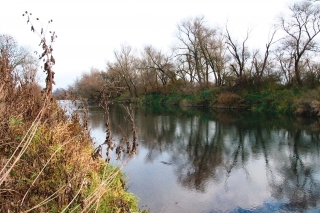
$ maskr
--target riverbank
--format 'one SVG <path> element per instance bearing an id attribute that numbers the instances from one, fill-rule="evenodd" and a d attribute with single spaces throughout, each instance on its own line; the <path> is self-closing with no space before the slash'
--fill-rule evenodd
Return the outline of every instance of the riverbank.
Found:
<path id="1" fill-rule="evenodd" d="M 139 212 L 137 198 L 126 190 L 126 178 L 119 168 L 109 165 L 100 158 L 93 158 L 93 140 L 89 133 L 85 119 L 75 112 L 68 116 L 55 101 L 42 96 L 40 90 L 37 86 L 24 85 L 17 88 L 8 81 L 0 81 L 0 122 L 1 126 L 0 130 L 0 184 L 1 188 L 0 199 L 0 212 L 112 212 Z"/>
<path id="2" fill-rule="evenodd" d="M 234 108 L 249 110 L 255 112 L 263 112 L 272 113 L 289 114 L 301 116 L 320 116 L 320 88 L 312 89 L 303 89 L 279 87 L 279 88 L 255 90 L 240 90 L 240 91 L 217 88 L 208 89 L 200 92 L 198 91 L 188 94 L 176 93 L 169 94 L 155 93 L 148 94 L 132 99 L 125 94 L 116 99 L 121 102 L 126 101 L 137 102 L 146 104 L 159 105 L 168 105 L 166 106 L 174 105 L 184 107 L 204 107 L 224 109 L 236 109 Z"/>

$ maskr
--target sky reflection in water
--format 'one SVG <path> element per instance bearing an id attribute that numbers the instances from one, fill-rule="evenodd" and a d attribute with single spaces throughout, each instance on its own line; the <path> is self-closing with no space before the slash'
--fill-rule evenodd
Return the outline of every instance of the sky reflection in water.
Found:
<path id="1" fill-rule="evenodd" d="M 319 136 L 320 124 L 316 120 L 255 114 L 246 112 L 222 111 L 221 112 L 192 109 L 166 108 L 134 107 L 139 143 L 138 152 L 124 169 L 128 177 L 129 190 L 140 198 L 140 207 L 150 208 L 152 212 L 270 212 L 282 212 L 308 211 L 313 212 L 320 208 L 320 185 Z M 131 128 L 125 118 L 126 114 L 121 106 L 110 106 L 110 118 L 112 129 L 112 135 L 115 142 L 119 144 L 122 134 L 119 125 L 129 136 Z M 97 144 L 103 143 L 105 137 L 104 128 L 104 115 L 102 109 L 95 107 L 90 107 L 89 114 L 91 133 Z M 119 165 L 121 163 L 114 158 L 112 163 Z M 123 155 L 122 162 L 127 158 Z"/>

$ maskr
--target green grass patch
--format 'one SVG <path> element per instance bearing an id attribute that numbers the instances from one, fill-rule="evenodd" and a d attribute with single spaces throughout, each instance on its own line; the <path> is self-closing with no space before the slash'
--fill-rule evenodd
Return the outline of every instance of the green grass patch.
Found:
<path id="1" fill-rule="evenodd" d="M 293 90 L 283 89 L 285 90 L 280 90 L 270 91 L 266 90 L 264 91 L 251 93 L 247 93 L 243 95 L 243 100 L 242 100 L 245 108 L 251 109 L 252 111 L 263 112 L 287 113 L 291 113 L 293 109 L 292 109 L 294 101 L 298 96 L 298 92 L 295 94 Z"/>

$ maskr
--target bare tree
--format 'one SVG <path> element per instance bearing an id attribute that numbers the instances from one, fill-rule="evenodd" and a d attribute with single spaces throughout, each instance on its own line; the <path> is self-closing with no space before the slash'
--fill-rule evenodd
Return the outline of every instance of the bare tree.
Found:
<path id="1" fill-rule="evenodd" d="M 285 17 L 283 14 L 279 19 L 279 24 L 281 29 L 286 33 L 286 37 L 282 40 L 282 49 L 290 49 L 290 51 L 287 51 L 287 58 L 293 58 L 294 62 L 294 66 L 295 82 L 300 86 L 302 86 L 301 73 L 300 66 L 300 62 L 303 56 L 307 52 L 319 52 L 319 46 L 315 39 L 320 32 L 320 8 L 318 4 L 314 4 L 309 1 L 303 1 L 301 2 L 297 2 L 290 6 L 289 7 L 290 13 L 290 17 Z"/>
<path id="2" fill-rule="evenodd" d="M 83 73 L 80 79 L 79 79 L 75 82 L 74 87 L 79 95 L 83 98 L 91 100 L 98 100 L 100 97 L 100 93 L 101 89 L 105 83 L 104 79 L 102 77 L 102 72 L 96 69 L 92 68 L 89 73 Z"/>
<path id="3" fill-rule="evenodd" d="M 8 59 L 11 66 L 12 71 L 13 70 L 18 67 L 18 66 L 28 62 L 28 56 L 31 54 L 22 47 L 19 47 L 17 43 L 14 38 L 8 35 L 0 35 L 0 45 L 1 55 L 3 54 L 7 54 Z"/>
<path id="4" fill-rule="evenodd" d="M 259 83 L 261 80 L 261 79 L 265 74 L 269 76 L 270 74 L 271 76 L 270 70 L 272 65 L 271 64 L 270 60 L 271 48 L 273 44 L 277 42 L 278 41 L 274 41 L 274 37 L 276 33 L 276 29 L 271 35 L 270 39 L 269 40 L 266 44 L 266 48 L 263 56 L 262 57 L 259 53 L 261 52 L 258 50 L 257 50 L 253 53 L 252 60 L 252 66 L 251 70 L 254 72 L 251 75 L 253 76 L 255 83 Z M 267 74 L 265 73 L 268 69 L 269 71 Z"/>
<path id="5" fill-rule="evenodd" d="M 33 54 L 23 47 L 19 46 L 13 37 L 6 35 L 0 35 L 0 78 L 2 81 L 0 88 L 2 94 L 8 94 L 6 98 L 12 100 L 16 97 L 17 89 L 25 92 L 25 97 L 28 97 L 28 95 L 40 94 L 41 88 L 38 83 L 37 74 L 37 70 L 38 66 L 37 59 L 33 55 Z"/>
<path id="6" fill-rule="evenodd" d="M 178 25 L 178 32 L 177 37 L 179 41 L 178 47 L 176 49 L 176 55 L 179 62 L 186 65 L 181 66 L 180 72 L 185 72 L 189 76 L 189 80 L 191 84 L 197 83 L 202 87 L 207 87 L 209 82 L 209 75 L 212 71 L 208 63 L 207 63 L 200 46 L 200 39 L 204 44 L 204 33 L 214 33 L 214 32 L 205 27 L 204 17 L 197 17 L 193 19 L 188 19 L 184 21 Z"/>
<path id="7" fill-rule="evenodd" d="M 202 54 L 205 59 L 205 64 L 207 68 L 205 70 L 205 77 L 208 87 L 210 73 L 213 73 L 214 79 L 216 86 L 221 86 L 223 82 L 223 77 L 228 59 L 226 53 L 227 49 L 225 43 L 225 38 L 215 29 L 210 28 L 206 27 L 202 27 L 202 29 L 198 31 L 199 46 Z"/>
<path id="8" fill-rule="evenodd" d="M 232 57 L 233 61 L 234 62 L 230 64 L 232 72 L 234 72 L 237 77 L 240 78 L 245 75 L 244 74 L 245 68 L 246 63 L 250 57 L 250 52 L 249 54 L 248 48 L 246 44 L 249 38 L 250 30 L 248 30 L 245 38 L 241 44 L 240 44 L 232 38 L 227 27 L 226 28 L 226 36 L 228 47 L 227 47 Z"/>
<path id="9" fill-rule="evenodd" d="M 292 82 L 294 74 L 293 72 L 294 68 L 294 61 L 293 54 L 291 53 L 287 54 L 286 52 L 281 50 L 277 50 L 276 55 L 276 57 L 279 63 L 279 68 L 282 78 L 282 82 L 286 84 L 292 84 Z M 289 57 L 290 56 L 292 57 Z"/>
<path id="10" fill-rule="evenodd" d="M 151 68 L 157 72 L 157 78 L 159 78 L 162 84 L 162 85 L 166 85 L 170 79 L 173 82 L 177 81 L 176 80 L 176 76 L 175 72 L 173 68 L 174 68 L 172 61 L 172 57 L 171 56 L 167 56 L 160 51 L 156 50 L 154 47 L 150 46 L 146 46 L 144 49 L 144 53 L 150 61 L 152 63 L 146 68 Z"/>
<path id="11" fill-rule="evenodd" d="M 137 97 L 138 95 L 138 91 L 137 87 L 139 82 L 138 83 L 137 63 L 137 59 L 134 55 L 134 52 L 131 46 L 127 45 L 122 45 L 120 51 L 114 51 L 116 62 L 112 63 L 108 63 L 108 70 L 117 73 L 125 83 L 125 87 L 129 90 L 131 97 Z"/>
<path id="12" fill-rule="evenodd" d="M 138 67 L 139 67 L 140 73 L 141 81 L 143 85 L 143 89 L 145 93 L 150 92 L 159 92 L 161 85 L 165 85 L 167 83 L 168 79 L 168 78 L 164 73 L 157 70 L 155 65 L 153 61 L 153 57 L 157 57 L 153 54 L 155 52 L 154 48 L 150 46 L 149 47 L 145 47 L 143 51 L 142 52 Z M 150 51 L 150 53 L 147 52 Z"/>
<path id="13" fill-rule="evenodd" d="M 188 79 L 190 83 L 199 85 L 202 88 L 208 88 L 213 81 L 218 86 L 222 85 L 228 59 L 226 51 L 225 37 L 221 35 L 218 28 L 214 28 L 207 25 L 204 17 L 200 16 L 201 17 L 190 18 L 183 21 L 178 25 L 178 32 L 177 37 L 179 42 L 176 48 L 176 60 L 177 75 L 184 80 Z"/>
<path id="14" fill-rule="evenodd" d="M 12 73 L 16 78 L 17 82 L 15 83 L 20 83 L 20 85 L 25 81 L 34 82 L 36 81 L 37 65 L 37 61 L 35 57 L 33 57 L 31 53 L 23 47 L 19 46 L 18 45 L 14 38 L 8 35 L 0 35 L 0 58 L 6 58 L 8 66 L 6 66 Z M 6 73 L 7 72 L 2 72 L 2 75 Z M 0 64 L 0 69 L 2 66 L 0 62 Z"/>

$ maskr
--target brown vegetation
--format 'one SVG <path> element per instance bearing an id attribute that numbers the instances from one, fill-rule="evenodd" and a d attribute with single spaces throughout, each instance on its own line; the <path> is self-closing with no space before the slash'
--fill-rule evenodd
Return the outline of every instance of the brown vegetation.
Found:
<path id="1" fill-rule="evenodd" d="M 87 129 L 87 123 L 84 117 L 74 111 L 69 118 L 52 97 L 52 86 L 54 82 L 54 73 L 52 69 L 54 62 L 52 44 L 48 45 L 42 27 L 39 35 L 43 52 L 40 56 L 44 64 L 43 68 L 47 75 L 46 80 L 46 88 L 42 91 L 36 81 L 36 64 L 29 52 L 23 52 L 17 45 L 13 38 L 6 36 L 1 36 L 0 45 L 0 165 L 0 212 L 7 212 L 115 212 L 127 212 L 137 209 L 136 199 L 124 190 L 124 186 L 121 181 L 122 175 L 119 169 L 108 165 L 100 159 L 92 159 L 93 148 L 92 140 Z M 31 13 L 26 12 L 25 14 L 33 32 L 38 33 L 31 21 Z M 51 42 L 54 42 L 55 34 L 51 32 Z"/>
<path id="2" fill-rule="evenodd" d="M 241 97 L 239 95 L 232 93 L 228 92 L 224 92 L 219 95 L 217 101 L 217 105 L 221 108 L 236 108 L 240 107 L 240 103 Z"/>

